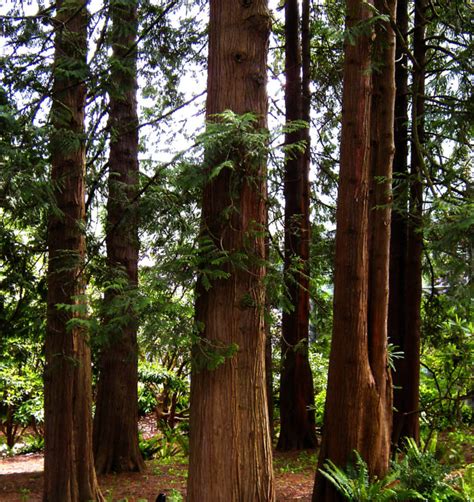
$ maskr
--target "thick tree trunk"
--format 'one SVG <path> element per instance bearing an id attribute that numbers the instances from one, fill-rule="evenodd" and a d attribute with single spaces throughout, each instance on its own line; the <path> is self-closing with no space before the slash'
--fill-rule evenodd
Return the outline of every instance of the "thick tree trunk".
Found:
<path id="1" fill-rule="evenodd" d="M 235 159 L 238 165 L 234 170 L 225 169 L 204 188 L 202 214 L 202 239 L 210 239 L 223 251 L 247 255 L 245 264 L 229 264 L 226 268 L 229 278 L 213 280 L 210 289 L 205 288 L 202 281 L 198 281 L 196 307 L 196 316 L 201 339 L 195 346 L 191 386 L 190 454 L 187 498 L 191 502 L 265 502 L 274 500 L 271 445 L 269 431 L 265 379 L 265 335 L 263 318 L 264 298 L 264 236 L 262 231 L 265 227 L 265 165 L 249 165 L 244 150 Z M 207 118 L 212 119 L 214 114 L 230 109 L 239 114 L 250 112 L 257 114 L 259 127 L 265 127 L 267 108 L 266 85 L 266 60 L 270 21 L 266 0 L 235 2 L 231 0 L 211 0 L 210 7 Z M 207 346 L 227 347 L 232 344 L 239 346 L 237 352 L 214 370 L 196 364 L 198 353 Z"/>
<path id="2" fill-rule="evenodd" d="M 309 81 L 305 81 L 305 90 L 302 81 L 302 48 L 300 40 L 300 18 L 297 0 L 288 0 L 285 4 L 285 66 L 286 80 L 285 101 L 287 122 L 298 120 L 308 120 L 308 128 L 288 133 L 285 140 L 288 146 L 304 139 L 307 143 L 305 152 L 292 152 L 288 154 L 285 163 L 284 191 L 285 195 L 285 265 L 284 270 L 286 287 L 293 310 L 282 312 L 282 369 L 280 381 L 280 408 L 281 428 L 277 448 L 284 451 L 316 447 L 313 381 L 308 356 L 309 304 L 309 246 L 310 234 L 309 211 L 309 97 L 304 91 L 308 93 Z M 305 49 L 309 50 L 306 31 Z M 304 75 L 308 79 L 308 67 Z M 304 63 L 308 64 L 307 52 Z"/>
<path id="3" fill-rule="evenodd" d="M 352 450 L 357 450 L 367 463 L 371 475 L 383 476 L 388 469 L 390 448 L 391 416 L 391 384 L 387 361 L 387 328 L 390 209 L 388 203 L 393 153 L 394 61 L 395 39 L 389 24 L 375 31 L 375 49 L 373 54 L 369 35 L 358 34 L 352 44 L 346 42 L 345 53 L 340 181 L 337 216 L 333 338 L 331 348 L 324 431 L 318 467 L 322 469 L 327 459 L 344 468 L 351 459 Z M 347 0 L 347 26 L 349 30 L 356 24 L 370 18 L 372 11 L 359 0 Z M 314 501 L 335 501 L 344 499 L 318 471 L 313 496 Z M 377 3 L 378 10 L 385 11 L 385 6 Z M 387 3 L 392 11 L 395 1 Z M 380 75 L 370 68 L 380 68 Z"/>
<path id="4" fill-rule="evenodd" d="M 121 319 L 118 323 L 106 312 L 106 341 L 101 349 L 99 359 L 99 377 L 94 426 L 94 453 L 97 473 L 136 471 L 142 470 L 143 462 L 138 445 L 138 405 L 137 384 L 138 380 L 137 345 L 137 320 L 132 308 L 121 307 L 119 303 L 124 301 L 123 295 L 132 294 L 138 280 L 138 258 L 139 248 L 137 224 L 137 211 L 135 199 L 138 187 L 138 126 L 136 91 L 136 39 L 137 21 L 135 0 L 125 4 L 121 1 L 113 0 L 111 6 L 113 54 L 112 58 L 110 102 L 110 120 L 111 136 L 109 162 L 109 194 L 107 208 L 107 234 L 106 239 L 108 264 L 113 281 L 125 274 L 126 286 L 123 290 L 109 289 L 105 295 L 105 309 L 112 309 Z M 123 316 L 128 320 L 123 323 Z"/>
<path id="5" fill-rule="evenodd" d="M 84 135 L 84 112 L 87 41 L 87 16 L 86 3 L 81 0 L 64 3 L 60 0 L 57 5 L 54 78 L 51 115 L 53 130 L 51 138 L 52 181 L 56 205 L 49 215 L 48 236 L 49 259 L 48 264 L 47 326 L 45 346 L 45 451 L 44 502 L 81 502 L 85 500 L 103 500 L 97 484 L 92 452 L 92 420 L 91 371 L 90 350 L 85 331 L 74 321 L 83 315 L 85 306 L 81 297 L 84 293 L 82 273 L 85 251 L 85 240 L 83 230 L 85 217 L 84 180 L 85 160 Z M 69 308 L 58 308 L 67 304 Z"/>

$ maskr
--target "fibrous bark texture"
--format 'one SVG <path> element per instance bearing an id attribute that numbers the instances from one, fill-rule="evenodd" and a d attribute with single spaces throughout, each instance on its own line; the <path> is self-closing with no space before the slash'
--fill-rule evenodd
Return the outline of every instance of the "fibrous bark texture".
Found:
<path id="1" fill-rule="evenodd" d="M 415 224 L 415 214 L 410 213 L 408 207 L 410 185 L 420 185 L 419 174 L 410 178 L 408 171 L 408 75 L 406 49 L 408 29 L 408 6 L 406 0 L 399 0 L 397 7 L 397 23 L 399 34 L 397 41 L 396 68 L 396 98 L 394 127 L 396 142 L 396 149 L 394 161 L 394 210 L 392 219 L 390 282 L 389 335 L 390 342 L 403 353 L 403 357 L 394 360 L 395 370 L 392 374 L 394 386 L 394 404 L 392 442 L 394 447 L 399 446 L 403 438 L 411 437 L 418 441 L 419 437 L 419 364 L 420 330 L 419 312 L 421 297 L 421 237 L 419 225 L 421 221 L 421 212 Z M 420 26 L 415 28 L 417 45 L 420 44 Z M 421 203 L 410 205 L 420 211 Z M 419 127 L 422 133 L 422 122 L 418 122 Z M 424 55 L 420 61 L 424 66 Z M 416 192 L 411 190 L 412 199 Z M 413 148 L 418 151 L 416 143 Z M 419 58 L 419 47 L 416 52 Z M 416 100 L 421 100 L 419 95 Z"/>
<path id="2" fill-rule="evenodd" d="M 196 317 L 201 341 L 195 344 L 194 355 L 196 359 L 202 347 L 227 347 L 235 343 L 238 351 L 212 371 L 202 364 L 194 364 L 191 383 L 190 455 L 187 497 L 190 502 L 265 502 L 274 500 L 271 445 L 269 432 L 264 365 L 265 343 L 263 308 L 265 304 L 264 293 L 265 166 L 263 161 L 257 166 L 248 164 L 244 144 L 241 152 L 237 157 L 235 169 L 224 169 L 206 185 L 203 196 L 201 238 L 211 240 L 218 250 L 226 254 L 245 256 L 244 263 L 230 263 L 224 266 L 229 278 L 213 280 L 210 288 L 205 288 L 201 278 L 197 283 Z M 207 118 L 212 120 L 217 114 L 229 109 L 238 114 L 252 112 L 258 116 L 258 127 L 265 127 L 267 108 L 266 83 L 266 60 L 270 21 L 266 0 L 235 1 L 231 0 L 210 0 Z M 214 159 L 208 154 L 208 162 L 222 162 L 222 158 Z"/>
<path id="3" fill-rule="evenodd" d="M 393 224 L 393 233 L 391 249 L 391 287 L 389 325 L 390 342 L 403 352 L 403 358 L 395 360 L 394 383 L 394 408 L 392 442 L 394 447 L 402 445 L 404 438 L 412 438 L 419 442 L 419 399 L 422 277 L 422 254 L 423 244 L 422 221 L 422 180 L 424 121 L 425 52 L 425 20 L 427 1 L 416 1 L 415 6 L 413 53 L 415 60 L 413 71 L 411 157 L 410 174 L 408 172 L 408 74 L 404 53 L 403 42 L 399 43 L 400 62 L 397 66 L 397 111 L 395 123 L 395 131 L 397 139 L 397 147 L 395 163 L 396 171 L 405 177 L 403 189 L 399 191 L 395 206 L 401 209 L 400 214 L 396 214 Z M 403 0 L 398 3 L 398 26 L 401 34 L 405 39 L 408 31 L 408 21 L 407 2 Z"/>
<path id="4" fill-rule="evenodd" d="M 288 0 L 285 4 L 285 66 L 286 82 L 285 95 L 286 119 L 288 123 L 305 119 L 308 123 L 308 127 L 287 133 L 286 138 L 287 147 L 305 140 L 306 146 L 304 151 L 289 150 L 285 162 L 284 194 L 285 198 L 285 283 L 292 309 L 283 311 L 282 320 L 282 368 L 280 382 L 280 420 L 281 426 L 277 449 L 285 451 L 316 447 L 313 382 L 308 357 L 309 302 L 309 249 L 310 233 L 309 210 L 309 110 L 310 100 L 308 94 L 309 88 L 307 80 L 309 70 L 306 66 L 304 89 L 302 79 L 302 41 L 300 37 L 300 20 L 298 0 Z M 305 57 L 308 52 L 307 38 L 310 34 L 305 30 Z"/>
<path id="5" fill-rule="evenodd" d="M 87 19 L 86 2 L 81 0 L 65 2 L 58 0 L 57 5 L 54 75 L 51 116 L 53 129 L 51 137 L 52 181 L 56 205 L 49 215 L 48 236 L 49 259 L 48 264 L 47 327 L 45 346 L 45 447 L 44 502 L 81 502 L 87 500 L 103 500 L 97 484 L 92 452 L 92 420 L 91 371 L 90 350 L 86 334 L 73 320 L 80 317 L 84 309 L 81 296 L 84 292 L 82 273 L 85 250 L 83 227 L 85 219 L 84 180 L 85 163 L 84 132 L 85 76 L 87 44 Z"/>
<path id="6" fill-rule="evenodd" d="M 111 139 L 110 143 L 106 241 L 108 264 L 112 282 L 122 280 L 123 289 L 108 288 L 105 297 L 105 340 L 99 354 L 99 377 L 94 424 L 94 454 L 97 473 L 136 471 L 142 470 L 143 462 L 138 445 L 138 401 L 137 390 L 138 374 L 137 351 L 137 319 L 130 302 L 124 301 L 124 296 L 132 294 L 138 280 L 138 261 L 139 245 L 138 241 L 136 196 L 138 187 L 138 126 L 136 91 L 136 39 L 137 21 L 135 0 L 127 3 L 115 0 L 111 4 L 113 57 L 110 79 L 110 121 Z M 107 309 L 113 310 L 120 319 L 116 322 Z"/>
<path id="7" fill-rule="evenodd" d="M 387 472 L 389 461 L 392 405 L 391 379 L 388 367 L 387 348 L 388 275 L 390 227 L 390 184 L 393 155 L 394 64 L 395 44 L 394 34 L 389 24 L 384 23 L 371 34 L 353 34 L 353 42 L 346 42 L 345 51 L 341 164 L 337 217 L 333 336 L 331 348 L 324 431 L 318 467 L 322 469 L 327 458 L 343 468 L 351 461 L 353 450 L 357 450 L 366 462 L 371 475 L 383 476 Z M 370 19 L 371 11 L 363 1 L 347 0 L 347 30 Z M 318 471 L 313 497 L 314 501 L 335 501 L 344 499 Z M 375 3 L 377 10 L 395 15 L 395 1 Z"/>

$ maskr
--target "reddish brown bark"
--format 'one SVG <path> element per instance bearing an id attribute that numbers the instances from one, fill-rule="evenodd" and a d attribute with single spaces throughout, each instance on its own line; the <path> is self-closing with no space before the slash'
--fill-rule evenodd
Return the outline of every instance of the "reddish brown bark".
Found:
<path id="1" fill-rule="evenodd" d="M 47 323 L 45 347 L 45 447 L 44 502 L 77 502 L 87 500 L 103 500 L 97 484 L 92 454 L 91 385 L 91 371 L 90 350 L 85 330 L 70 322 L 84 314 L 81 296 L 84 292 L 82 273 L 85 250 L 83 227 L 85 220 L 84 176 L 85 167 L 84 122 L 85 87 L 82 81 L 85 75 L 87 44 L 87 18 L 86 3 L 81 0 L 66 2 L 59 0 L 57 4 L 53 98 L 51 113 L 53 130 L 51 138 L 52 181 L 56 206 L 50 213 L 48 229 L 48 247 L 49 251 L 48 270 Z M 68 305 L 67 309 L 58 307 Z"/>
<path id="2" fill-rule="evenodd" d="M 392 411 L 393 399 L 391 373 L 389 368 L 387 348 L 388 344 L 389 277 L 390 249 L 391 211 L 392 194 L 391 189 L 393 160 L 395 151 L 393 126 L 396 88 L 395 87 L 395 50 L 396 44 L 395 33 L 389 22 L 377 24 L 375 28 L 375 38 L 372 56 L 374 67 L 372 78 L 373 85 L 371 127 L 371 161 L 369 231 L 369 288 L 368 311 L 369 362 L 380 399 L 377 413 L 379 420 L 377 435 L 378 444 L 371 447 L 380 455 L 379 464 L 372 461 L 372 472 L 379 475 L 387 469 L 390 450 L 390 441 L 392 426 Z M 375 0 L 375 6 L 378 12 L 395 19 L 397 0 Z"/>
<path id="3" fill-rule="evenodd" d="M 265 371 L 267 400 L 267 405 L 271 443 L 273 443 L 274 431 L 274 407 L 273 384 L 273 361 L 272 356 L 273 352 L 272 345 L 271 322 L 269 315 L 272 307 L 269 298 L 268 289 L 265 294 L 265 302 L 266 300 L 264 324 L 265 336 Z M 268 208 L 267 206 L 266 215 L 266 232 L 267 234 L 265 240 L 265 259 L 268 264 L 270 257 L 270 247 L 268 221 Z M 266 198 L 267 200 L 268 193 L 266 193 Z"/>
<path id="4" fill-rule="evenodd" d="M 421 298 L 422 294 L 422 251 L 423 245 L 422 222 L 422 178 L 424 119 L 425 40 L 424 42 L 426 2 L 420 1 L 415 3 L 414 38 L 414 49 L 415 63 L 413 73 L 412 138 L 410 174 L 408 176 L 408 79 L 403 44 L 399 44 L 400 62 L 397 72 L 397 102 L 399 106 L 395 128 L 397 144 L 396 168 L 407 178 L 396 205 L 401 207 L 402 213 L 395 217 L 393 227 L 391 267 L 391 304 L 389 320 L 391 342 L 403 352 L 403 358 L 395 360 L 394 383 L 394 408 L 392 442 L 394 446 L 400 446 L 404 439 L 409 437 L 419 441 L 419 406 Z M 397 24 L 402 35 L 406 35 L 408 27 L 407 1 L 399 1 Z"/>
<path id="5" fill-rule="evenodd" d="M 309 306 L 309 247 L 310 233 L 309 210 L 309 110 L 308 53 L 308 30 L 305 31 L 305 70 L 305 89 L 302 82 L 302 49 L 300 37 L 300 18 L 297 0 L 288 0 L 285 4 L 285 67 L 286 79 L 285 100 L 287 121 L 308 120 L 308 128 L 287 133 L 286 144 L 291 145 L 304 139 L 307 143 L 305 152 L 292 152 L 288 154 L 285 163 L 284 193 L 285 197 L 285 282 L 292 310 L 284 310 L 282 317 L 282 366 L 280 382 L 280 418 L 281 428 L 277 448 L 283 451 L 316 447 L 313 381 L 308 356 Z"/>
<path id="6" fill-rule="evenodd" d="M 210 289 L 206 289 L 200 279 L 197 288 L 196 315 L 202 341 L 194 346 L 194 357 L 209 344 L 220 347 L 237 344 L 238 352 L 214 370 L 194 364 L 191 383 L 190 462 L 187 495 L 189 501 L 253 502 L 274 500 L 271 447 L 268 420 L 265 379 L 265 335 L 263 318 L 264 296 L 264 238 L 262 230 L 265 226 L 265 167 L 262 161 L 259 166 L 249 165 L 243 150 L 235 159 L 237 166 L 234 170 L 224 169 L 204 188 L 202 214 L 202 236 L 213 240 L 218 249 L 246 255 L 245 265 L 230 264 L 225 268 L 230 274 L 227 279 L 213 280 Z M 266 59 L 270 20 L 266 0 L 251 0 L 239 2 L 228 0 L 210 0 L 207 118 L 228 109 L 240 114 L 253 111 L 258 117 L 258 127 L 265 127 L 267 110 L 266 81 Z M 222 160 L 207 157 L 209 162 Z"/>
<path id="7" fill-rule="evenodd" d="M 394 64 L 395 42 L 393 32 L 388 24 L 375 28 L 373 48 L 371 42 L 371 34 L 358 34 L 352 44 L 346 43 L 345 50 L 341 163 L 337 218 L 333 336 L 331 348 L 324 430 L 318 467 L 322 469 L 327 458 L 342 468 L 350 461 L 353 450 L 357 450 L 367 463 L 371 475 L 383 476 L 387 472 L 389 461 L 392 404 L 390 375 L 387 362 L 387 332 L 390 207 L 388 203 L 393 153 Z M 313 500 L 330 502 L 344 499 L 327 480 L 317 472 Z M 372 11 L 359 0 L 347 0 L 347 29 L 370 18 Z M 375 3 L 378 10 L 385 12 L 386 5 L 394 15 L 395 1 Z"/>
<path id="8" fill-rule="evenodd" d="M 136 39 L 137 23 L 136 2 L 111 1 L 113 55 L 110 79 L 110 123 L 111 135 L 109 161 L 109 192 L 107 208 L 107 259 L 112 281 L 117 280 L 117 275 L 124 274 L 127 284 L 124 290 L 108 289 L 105 295 L 105 308 L 113 309 L 122 320 L 124 316 L 128 321 L 118 323 L 106 312 L 106 340 L 100 351 L 98 389 L 94 422 L 94 453 L 96 469 L 98 473 L 137 471 L 142 470 L 143 464 L 138 444 L 138 403 L 137 320 L 132 307 L 116 307 L 123 299 L 123 295 L 132 294 L 138 283 L 138 255 L 139 251 L 136 197 L 138 186 L 138 126 L 136 91 Z"/>

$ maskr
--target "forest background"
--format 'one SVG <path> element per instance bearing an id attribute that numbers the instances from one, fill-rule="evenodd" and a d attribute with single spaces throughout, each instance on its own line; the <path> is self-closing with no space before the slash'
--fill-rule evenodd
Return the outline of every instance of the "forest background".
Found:
<path id="1" fill-rule="evenodd" d="M 85 150 L 85 218 L 81 230 L 86 247 L 81 270 L 85 287 L 69 302 L 58 302 L 71 319 L 68 326 L 86 333 L 92 356 L 92 396 L 98 399 L 100 367 L 105 367 L 103 356 L 118 334 L 130 328 L 137 334 L 137 395 L 126 393 L 125 401 L 136 400 L 139 416 L 154 414 L 159 432 L 155 438 L 136 440 L 138 451 L 127 469 L 105 464 L 99 471 L 141 469 L 141 456 L 188 456 L 191 358 L 200 328 L 195 316 L 197 276 L 204 290 L 227 278 L 229 264 L 239 267 L 240 256 L 224 256 L 202 238 L 202 203 L 204 186 L 232 166 L 223 161 L 208 174 L 201 169 L 214 149 L 247 149 L 267 158 L 265 312 L 268 407 L 273 438 L 281 451 L 316 447 L 323 427 L 333 318 L 335 228 L 341 133 L 344 44 L 355 44 L 379 23 L 390 23 L 390 17 L 375 9 L 368 22 L 351 31 L 345 28 L 345 3 L 340 1 L 302 2 L 309 7 L 306 23 L 298 19 L 297 40 L 309 40 L 309 47 L 300 46 L 301 77 L 309 86 L 310 115 L 288 116 L 288 19 L 288 5 L 271 5 L 272 26 L 268 62 L 268 133 L 254 133 L 253 115 L 226 113 L 214 127 L 205 128 L 208 22 L 206 2 L 171 1 L 167 2 L 89 2 L 85 66 L 78 68 L 72 59 L 61 68 L 67 78 L 79 80 L 85 89 L 85 131 L 56 138 L 59 150 L 71 151 L 80 143 Z M 420 429 L 400 435 L 414 438 L 421 449 L 452 469 L 466 468 L 464 444 L 473 439 L 472 322 L 473 222 L 471 155 L 472 101 L 471 33 L 472 7 L 465 1 L 398 3 L 406 8 L 407 27 L 396 24 L 398 70 L 406 69 L 406 161 L 414 154 L 420 161 L 416 172 L 396 172 L 393 177 L 392 237 L 397 219 L 415 218 L 414 239 L 420 252 L 420 277 L 407 273 L 405 292 L 420 288 L 420 306 L 400 314 L 419 337 L 419 405 L 407 413 L 416 417 Z M 0 342 L 1 446 L 6 455 L 43 448 L 45 345 L 51 215 L 58 212 L 56 187 L 52 178 L 54 123 L 55 44 L 55 6 L 40 2 L 4 2 L 0 19 L 2 36 L 0 115 L 0 261 Z M 137 179 L 132 188 L 110 182 L 110 147 L 129 132 L 110 117 L 114 97 L 120 104 L 134 87 L 138 88 L 137 117 L 129 119 L 139 137 Z M 287 252 L 292 217 L 284 212 L 288 202 L 288 159 L 310 158 L 308 186 L 310 235 L 307 257 Z M 284 369 L 288 354 L 302 355 L 310 370 L 311 397 L 304 403 L 302 417 L 310 431 L 305 438 L 297 438 L 301 424 L 292 420 L 295 404 L 283 398 L 285 380 L 288 394 L 298 395 L 304 375 L 286 382 Z M 111 234 L 117 233 L 127 213 L 134 213 L 125 226 L 137 223 L 134 240 L 140 248 L 136 282 L 123 266 L 110 267 Z M 308 293 L 307 335 L 290 340 L 281 334 L 295 310 L 294 284 Z M 207 371 L 229 364 L 239 347 L 218 344 L 205 351 Z M 405 371 L 409 348 L 389 338 L 388 357 L 394 380 Z M 128 9 L 133 3 L 138 24 L 123 21 L 118 30 L 113 10 Z M 415 8 L 423 12 L 423 61 L 417 53 Z M 422 68 L 422 120 L 413 112 L 420 99 L 416 91 Z M 113 190 L 120 203 L 113 222 L 110 201 Z M 106 425 L 117 419 L 105 416 Z M 131 54 L 137 62 L 126 62 Z"/>

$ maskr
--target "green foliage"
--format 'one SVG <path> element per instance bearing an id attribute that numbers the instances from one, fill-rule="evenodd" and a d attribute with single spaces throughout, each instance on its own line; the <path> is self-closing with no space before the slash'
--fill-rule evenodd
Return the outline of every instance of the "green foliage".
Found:
<path id="1" fill-rule="evenodd" d="M 442 484 L 442 479 L 446 470 L 437 460 L 434 455 L 433 446 L 426 451 L 420 449 L 412 438 L 407 438 L 406 443 L 406 448 L 404 451 L 404 455 L 398 464 L 400 468 L 400 477 L 402 482 L 406 485 L 418 491 L 425 497 L 434 492 L 438 491 Z"/>
<path id="2" fill-rule="evenodd" d="M 455 427 L 470 427 L 473 422 L 472 408 L 467 401 L 472 395 L 472 368 L 474 364 L 474 327 L 472 322 L 467 320 L 468 314 L 461 303 L 447 293 L 433 295 L 424 304 L 422 347 L 422 365 L 420 391 L 420 396 L 422 412 L 422 422 L 429 431 L 438 430 L 444 430 Z"/>
<path id="3" fill-rule="evenodd" d="M 193 347 L 193 363 L 196 371 L 200 371 L 204 369 L 210 370 L 214 370 L 221 365 L 225 363 L 226 360 L 233 357 L 237 352 L 239 348 L 237 344 L 233 343 L 229 344 L 228 345 L 218 341 L 212 341 L 200 336 L 197 336 Z"/>
<path id="4" fill-rule="evenodd" d="M 467 463 L 470 459 L 470 446 L 474 444 L 474 435 L 472 429 L 463 427 L 460 427 L 456 430 L 438 433 L 437 435 L 433 434 L 431 435 L 437 438 L 436 457 L 444 464 L 454 468 L 461 467 Z"/>
<path id="5" fill-rule="evenodd" d="M 234 261 L 235 261 L 236 253 L 231 254 L 225 250 L 219 248 L 211 238 L 202 235 L 199 240 L 199 253 L 196 258 L 196 267 L 199 272 L 199 276 L 203 286 L 208 291 L 212 286 L 212 281 L 229 278 L 230 274 L 224 267 Z"/>
<path id="6" fill-rule="evenodd" d="M 411 488 L 407 489 L 397 483 L 397 478 L 398 474 L 396 471 L 389 474 L 383 479 L 373 479 L 370 477 L 367 465 L 358 452 L 354 451 L 355 460 L 354 464 L 349 465 L 346 470 L 342 469 L 329 460 L 324 464 L 324 468 L 320 470 L 321 474 L 333 484 L 337 489 L 347 500 L 355 502 L 367 502 L 371 501 L 376 502 L 415 499 L 424 499 L 421 495 Z"/>
<path id="7" fill-rule="evenodd" d="M 257 128 L 258 118 L 253 113 L 237 114 L 229 109 L 212 117 L 207 126 L 206 131 L 198 137 L 198 142 L 204 149 L 206 153 L 206 158 L 210 160 L 210 164 L 206 166 L 208 173 L 208 180 L 215 178 L 224 168 L 237 171 L 243 169 L 249 180 L 253 175 L 252 171 L 263 163 L 267 154 L 268 132 Z"/>
<path id="8" fill-rule="evenodd" d="M 459 496 L 459 500 L 462 500 L 464 502 L 470 502 L 474 501 L 474 464 L 471 463 L 465 467 L 462 471 L 451 474 L 449 481 L 453 488 L 458 492 Z"/>
<path id="9" fill-rule="evenodd" d="M 404 355 L 403 351 L 396 350 L 399 349 L 397 348 L 399 347 L 393 344 L 389 343 L 388 342 L 387 349 L 388 365 L 392 371 L 396 371 L 395 360 L 398 359 L 402 359 Z"/>
<path id="10" fill-rule="evenodd" d="M 181 502 L 184 500 L 183 497 L 180 492 L 174 489 L 171 489 L 167 494 L 167 500 L 169 500 L 171 502 Z"/>
<path id="11" fill-rule="evenodd" d="M 176 420 L 182 419 L 184 414 L 187 414 L 188 405 L 189 381 L 187 377 L 187 373 L 183 371 L 185 363 L 171 360 L 171 362 L 178 362 L 179 366 L 170 365 L 169 369 L 156 362 L 147 362 L 140 359 L 138 373 L 139 377 L 138 390 L 138 395 L 139 411 L 141 415 L 146 415 L 154 411 L 159 426 L 174 427 Z"/>
<path id="12" fill-rule="evenodd" d="M 187 457 L 189 450 L 189 442 L 187 433 L 188 432 L 179 427 L 173 429 L 163 424 L 159 434 L 148 439 L 139 438 L 139 447 L 143 457 L 146 460 L 157 459 L 161 461 L 166 462 L 177 457 Z"/>
<path id="13" fill-rule="evenodd" d="M 412 438 L 408 438 L 406 442 L 406 448 L 401 459 L 395 464 L 401 483 L 408 488 L 415 490 L 420 494 L 423 500 L 436 502 L 441 501 L 449 501 L 464 500 L 459 492 L 454 488 L 452 483 L 448 483 L 447 471 L 447 467 L 443 465 L 435 458 L 434 451 L 434 442 L 425 450 L 420 449 Z"/>
<path id="14" fill-rule="evenodd" d="M 155 455 L 159 452 L 161 445 L 161 439 L 156 436 L 147 439 L 139 438 L 139 448 L 141 453 L 144 460 L 149 460 L 153 459 Z"/>
<path id="15" fill-rule="evenodd" d="M 392 469 L 384 479 L 371 478 L 368 471 L 367 465 L 358 452 L 354 452 L 355 462 L 344 469 L 335 465 L 332 461 L 328 460 L 320 471 L 348 501 L 367 501 L 424 500 L 428 502 L 439 502 L 472 501 L 472 478 L 473 472 L 472 465 L 467 467 L 464 472 L 455 471 L 448 474 L 448 468 L 440 463 L 434 456 L 435 442 L 431 443 L 425 451 L 419 448 L 412 439 L 408 439 L 404 453 L 400 455 L 398 460 L 392 463 Z"/>
<path id="16" fill-rule="evenodd" d="M 346 29 L 345 38 L 347 42 L 351 45 L 355 45 L 358 37 L 365 36 L 371 36 L 375 26 L 381 22 L 385 23 L 390 22 L 390 17 L 386 15 L 379 14 L 373 5 L 368 3 L 369 2 L 364 2 L 364 4 L 367 8 L 373 12 L 373 15 L 362 21 L 360 21 L 356 24 Z"/>
<path id="17" fill-rule="evenodd" d="M 214 369 L 235 355 L 238 346 L 218 344 L 200 337 L 203 329 L 194 322 L 194 287 L 197 274 L 206 290 L 216 281 L 226 280 L 233 269 L 249 265 L 248 252 L 222 249 L 221 242 L 200 234 L 200 202 L 204 186 L 228 175 L 231 181 L 230 202 L 219 218 L 228 224 L 236 214 L 239 189 L 243 182 L 254 183 L 258 167 L 270 159 L 268 204 L 271 235 L 267 278 L 267 317 L 274 347 L 274 368 L 279 368 L 280 310 L 292 310 L 282 279 L 282 239 L 281 168 L 284 157 L 302 151 L 303 143 L 275 147 L 282 135 L 308 126 L 303 121 L 276 127 L 269 133 L 257 127 L 259 117 L 227 111 L 213 118 L 195 143 L 195 125 L 186 130 L 182 116 L 171 113 L 186 103 L 181 77 L 205 73 L 207 30 L 205 16 L 195 14 L 205 3 L 139 1 L 139 44 L 141 164 L 139 204 L 141 251 L 139 291 L 129 287 L 123 270 L 108 271 L 104 257 L 103 223 L 105 213 L 107 144 L 118 132 L 107 125 L 108 92 L 123 93 L 108 77 L 112 66 L 126 73 L 130 70 L 109 55 L 111 30 L 107 10 L 90 5 L 91 47 L 88 67 L 61 58 L 57 70 L 66 78 L 85 79 L 88 96 L 86 135 L 56 134 L 58 148 L 70 151 L 87 142 L 87 240 L 89 261 L 84 266 L 89 289 L 79 305 L 62 306 L 67 311 L 85 315 L 72 321 L 89 334 L 93 352 L 113 341 L 115 332 L 135 318 L 139 318 L 139 404 L 141 414 L 155 413 L 163 433 L 148 443 L 142 441 L 143 450 L 164 459 L 186 450 L 186 431 L 192 344 L 196 366 Z M 400 460 L 399 473 L 423 484 L 423 490 L 440 483 L 436 497 L 455 497 L 444 484 L 472 499 L 472 466 L 450 480 L 435 459 L 440 456 L 447 465 L 464 464 L 462 445 L 473 441 L 465 431 L 473 425 L 472 396 L 473 339 L 472 310 L 472 240 L 473 218 L 470 150 L 472 105 L 470 4 L 457 1 L 430 3 L 428 73 L 424 144 L 429 190 L 425 190 L 424 246 L 425 252 L 421 387 L 422 433 L 433 438 L 437 430 L 455 430 L 438 441 L 437 452 L 410 451 Z M 0 56 L 0 312 L 0 417 L 12 445 L 27 424 L 41 428 L 44 319 L 46 312 L 46 223 L 48 210 L 55 211 L 49 182 L 51 125 L 48 117 L 54 33 L 53 11 L 40 0 L 41 15 L 24 17 L 25 2 L 10 2 L 2 23 L 2 41 L 6 56 Z M 331 329 L 335 207 L 340 127 L 343 40 L 353 43 L 358 35 L 371 33 L 376 23 L 387 20 L 376 12 L 369 21 L 344 32 L 345 1 L 329 0 L 311 3 L 312 123 L 317 130 L 312 147 L 312 177 L 311 306 L 309 357 L 313 373 L 317 426 L 322 427 Z M 353 468 L 353 482 L 360 485 L 359 495 L 384 500 L 384 491 L 397 489 L 386 480 L 369 480 L 362 464 Z M 270 66 L 277 82 L 283 69 L 284 24 L 277 19 Z M 203 106 L 196 88 L 190 99 L 196 105 L 184 110 L 185 117 L 197 118 Z M 280 96 L 271 96 L 271 121 L 282 123 Z M 175 145 L 183 139 L 195 145 L 165 162 Z M 248 292 L 238 300 L 243 308 L 262 308 Z M 280 468 L 295 471 L 309 464 L 303 456 Z M 389 362 L 400 356 L 395 347 L 389 347 Z M 41 447 L 40 429 L 30 448 Z M 295 276 L 303 270 L 297 261 L 291 269 Z M 66 123 L 72 114 L 62 109 L 61 118 Z M 265 231 L 255 227 L 246 240 Z M 126 22 L 119 29 L 124 33 L 132 28 Z M 276 396 L 279 382 L 276 373 L 273 384 Z M 336 479 L 338 471 L 328 471 Z"/>
<path id="18" fill-rule="evenodd" d="M 0 429 L 6 437 L 7 446 L 11 451 L 27 426 L 41 427 L 43 420 L 43 391 L 42 376 L 43 366 L 42 341 L 44 336 L 45 300 L 46 295 L 44 246 L 46 212 L 49 202 L 50 188 L 46 180 L 45 150 L 42 144 L 44 130 L 35 126 L 12 105 L 12 100 L 2 82 L 0 89 Z"/>

